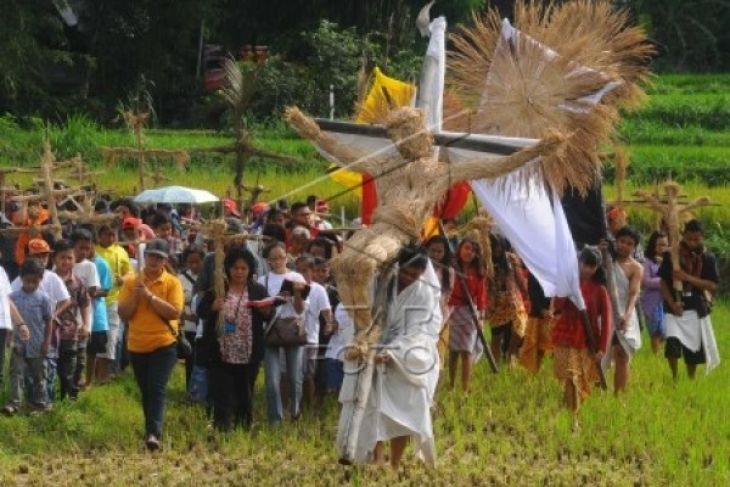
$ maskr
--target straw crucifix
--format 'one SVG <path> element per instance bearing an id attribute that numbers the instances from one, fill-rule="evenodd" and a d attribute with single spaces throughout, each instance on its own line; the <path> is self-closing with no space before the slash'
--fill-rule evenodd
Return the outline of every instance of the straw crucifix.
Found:
<path id="1" fill-rule="evenodd" d="M 201 230 L 214 242 L 214 289 L 216 297 L 221 297 L 225 296 L 225 271 L 224 267 L 225 255 L 225 248 L 228 243 L 236 241 L 243 241 L 251 239 L 261 239 L 262 237 L 256 235 L 227 233 L 228 225 L 224 219 L 217 219 L 205 223 L 201 226 Z M 220 311 L 216 325 L 217 334 L 222 334 L 224 318 L 224 314 Z"/>
<path id="2" fill-rule="evenodd" d="M 149 173 L 147 161 L 148 157 L 156 159 L 164 158 L 173 160 L 178 169 L 182 169 L 188 164 L 190 157 L 188 151 L 180 149 L 160 149 L 146 148 L 144 141 L 144 127 L 149 117 L 149 113 L 143 112 L 128 111 L 121 113 L 125 121 L 132 131 L 134 135 L 136 147 L 99 147 L 108 166 L 114 165 L 119 158 L 130 157 L 136 157 L 138 164 L 139 191 L 145 190 L 145 178 L 150 175 L 157 186 L 168 178 L 162 174 L 160 165 L 155 163 L 153 167 L 153 174 Z"/>
<path id="3" fill-rule="evenodd" d="M 53 173 L 57 164 L 59 164 L 50 148 L 50 144 L 47 141 L 44 145 L 44 150 L 40 166 L 40 177 L 37 181 L 40 185 L 40 190 L 38 194 L 24 195 L 13 197 L 12 201 L 19 202 L 26 205 L 32 201 L 43 201 L 47 204 L 51 217 L 51 225 L 35 226 L 29 228 L 21 227 L 7 230 L 14 230 L 18 232 L 28 231 L 32 234 L 48 229 L 52 231 L 55 239 L 60 239 L 62 236 L 62 230 L 56 198 L 77 194 L 79 191 L 73 188 L 59 189 L 55 189 L 54 185 L 57 181 L 53 179 Z"/>
<path id="4" fill-rule="evenodd" d="M 696 199 L 692 202 L 683 204 L 680 200 L 681 196 L 682 198 L 680 185 L 672 181 L 668 181 L 663 185 L 664 195 L 663 200 L 646 191 L 640 191 L 635 194 L 643 200 L 643 205 L 661 215 L 665 223 L 667 229 L 670 242 L 670 252 L 672 263 L 674 269 L 679 269 L 680 229 L 681 221 L 683 216 L 691 213 L 693 210 L 711 205 L 710 198 L 705 196 Z M 675 291 L 682 291 L 682 282 L 674 279 L 674 287 Z"/>

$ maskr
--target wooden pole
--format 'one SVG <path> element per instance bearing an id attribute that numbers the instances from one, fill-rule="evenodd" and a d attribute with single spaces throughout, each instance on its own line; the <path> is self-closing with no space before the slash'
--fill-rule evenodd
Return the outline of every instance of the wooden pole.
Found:
<path id="1" fill-rule="evenodd" d="M 136 116 L 133 120 L 133 128 L 135 136 L 138 153 L 139 170 L 139 179 L 140 191 L 144 191 L 145 187 L 145 171 L 146 165 L 145 154 L 142 137 L 142 122 Z"/>
<path id="2" fill-rule="evenodd" d="M 54 157 L 49 145 L 46 141 L 44 145 L 44 154 L 42 160 L 41 167 L 45 196 L 51 216 L 52 222 L 54 226 L 53 232 L 54 238 L 58 240 L 62 238 L 62 232 L 54 192 L 52 172 Z"/>

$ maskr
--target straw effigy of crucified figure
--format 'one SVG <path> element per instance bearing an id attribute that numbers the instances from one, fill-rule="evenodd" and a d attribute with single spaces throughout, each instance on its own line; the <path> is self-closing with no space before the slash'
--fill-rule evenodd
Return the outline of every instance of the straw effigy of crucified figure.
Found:
<path id="1" fill-rule="evenodd" d="M 397 148 L 398 154 L 365 156 L 352 150 L 321 130 L 316 122 L 293 106 L 286 110 L 286 119 L 298 133 L 350 169 L 373 177 L 379 198 L 372 225 L 356 232 L 348 242 L 343 252 L 333 259 L 332 266 L 343 305 L 351 313 L 358 332 L 357 346 L 352 348 L 348 358 L 363 357 L 369 345 L 378 342 L 379 326 L 373 326 L 371 285 L 379 266 L 390 263 L 404 244 L 417 240 L 421 229 L 436 203 L 443 197 L 450 185 L 460 181 L 499 178 L 546 154 L 560 150 L 565 140 L 559 133 L 552 133 L 538 142 L 511 155 L 489 160 L 485 157 L 449 163 L 440 160 L 434 148 L 432 135 L 426 127 L 424 113 L 419 108 L 403 107 L 392 111 L 385 121 L 387 134 Z"/>

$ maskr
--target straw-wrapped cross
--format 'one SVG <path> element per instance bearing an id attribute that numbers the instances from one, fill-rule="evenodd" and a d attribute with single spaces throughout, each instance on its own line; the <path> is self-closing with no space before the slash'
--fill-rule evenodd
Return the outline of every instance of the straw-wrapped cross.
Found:
<path id="1" fill-rule="evenodd" d="M 673 268 L 678 269 L 679 265 L 681 222 L 683 216 L 690 214 L 694 210 L 711 205 L 710 198 L 705 196 L 698 198 L 691 202 L 686 203 L 679 201 L 683 196 L 681 193 L 681 186 L 675 182 L 669 181 L 663 185 L 664 197 L 660 198 L 646 191 L 638 191 L 636 194 L 641 200 L 642 205 L 661 215 L 666 226 L 670 243 L 670 252 Z M 674 288 L 677 292 L 682 290 L 682 282 L 674 279 Z"/>
<path id="2" fill-rule="evenodd" d="M 257 239 L 264 239 L 262 236 L 245 233 L 234 233 L 228 232 L 228 225 L 225 219 L 217 219 L 201 223 L 200 230 L 214 242 L 214 291 L 216 296 L 221 297 L 225 296 L 225 271 L 224 266 L 226 245 L 231 242 Z M 223 322 L 224 317 L 222 312 L 218 314 L 218 320 L 216 324 L 216 329 L 219 335 L 222 333 Z"/>
<path id="3" fill-rule="evenodd" d="M 147 161 L 148 156 L 155 159 L 165 158 L 174 160 L 177 169 L 183 169 L 189 162 L 190 158 L 188 150 L 176 149 L 154 149 L 145 147 L 144 138 L 144 127 L 149 117 L 149 112 L 124 111 L 121 115 L 134 134 L 136 147 L 100 147 L 104 160 L 108 166 L 114 165 L 119 158 L 130 157 L 136 157 L 138 162 L 139 191 L 145 190 L 145 176 L 151 176 L 155 184 L 158 185 L 169 178 L 163 175 L 159 164 L 155 163 L 151 174 L 149 173 Z"/>

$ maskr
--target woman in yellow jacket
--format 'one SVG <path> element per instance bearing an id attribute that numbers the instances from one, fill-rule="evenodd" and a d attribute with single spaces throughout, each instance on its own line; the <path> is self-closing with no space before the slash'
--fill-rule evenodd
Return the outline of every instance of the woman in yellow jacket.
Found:
<path id="1" fill-rule="evenodd" d="M 159 450 L 165 405 L 165 395 L 166 387 L 177 359 L 176 334 L 178 330 L 178 322 L 184 305 L 183 290 L 179 279 L 165 270 L 169 255 L 169 244 L 160 238 L 147 243 L 145 250 L 145 267 L 138 276 L 125 280 L 119 296 L 119 316 L 128 323 L 128 349 L 136 380 L 141 392 L 145 422 L 145 444 L 150 451 Z"/>

